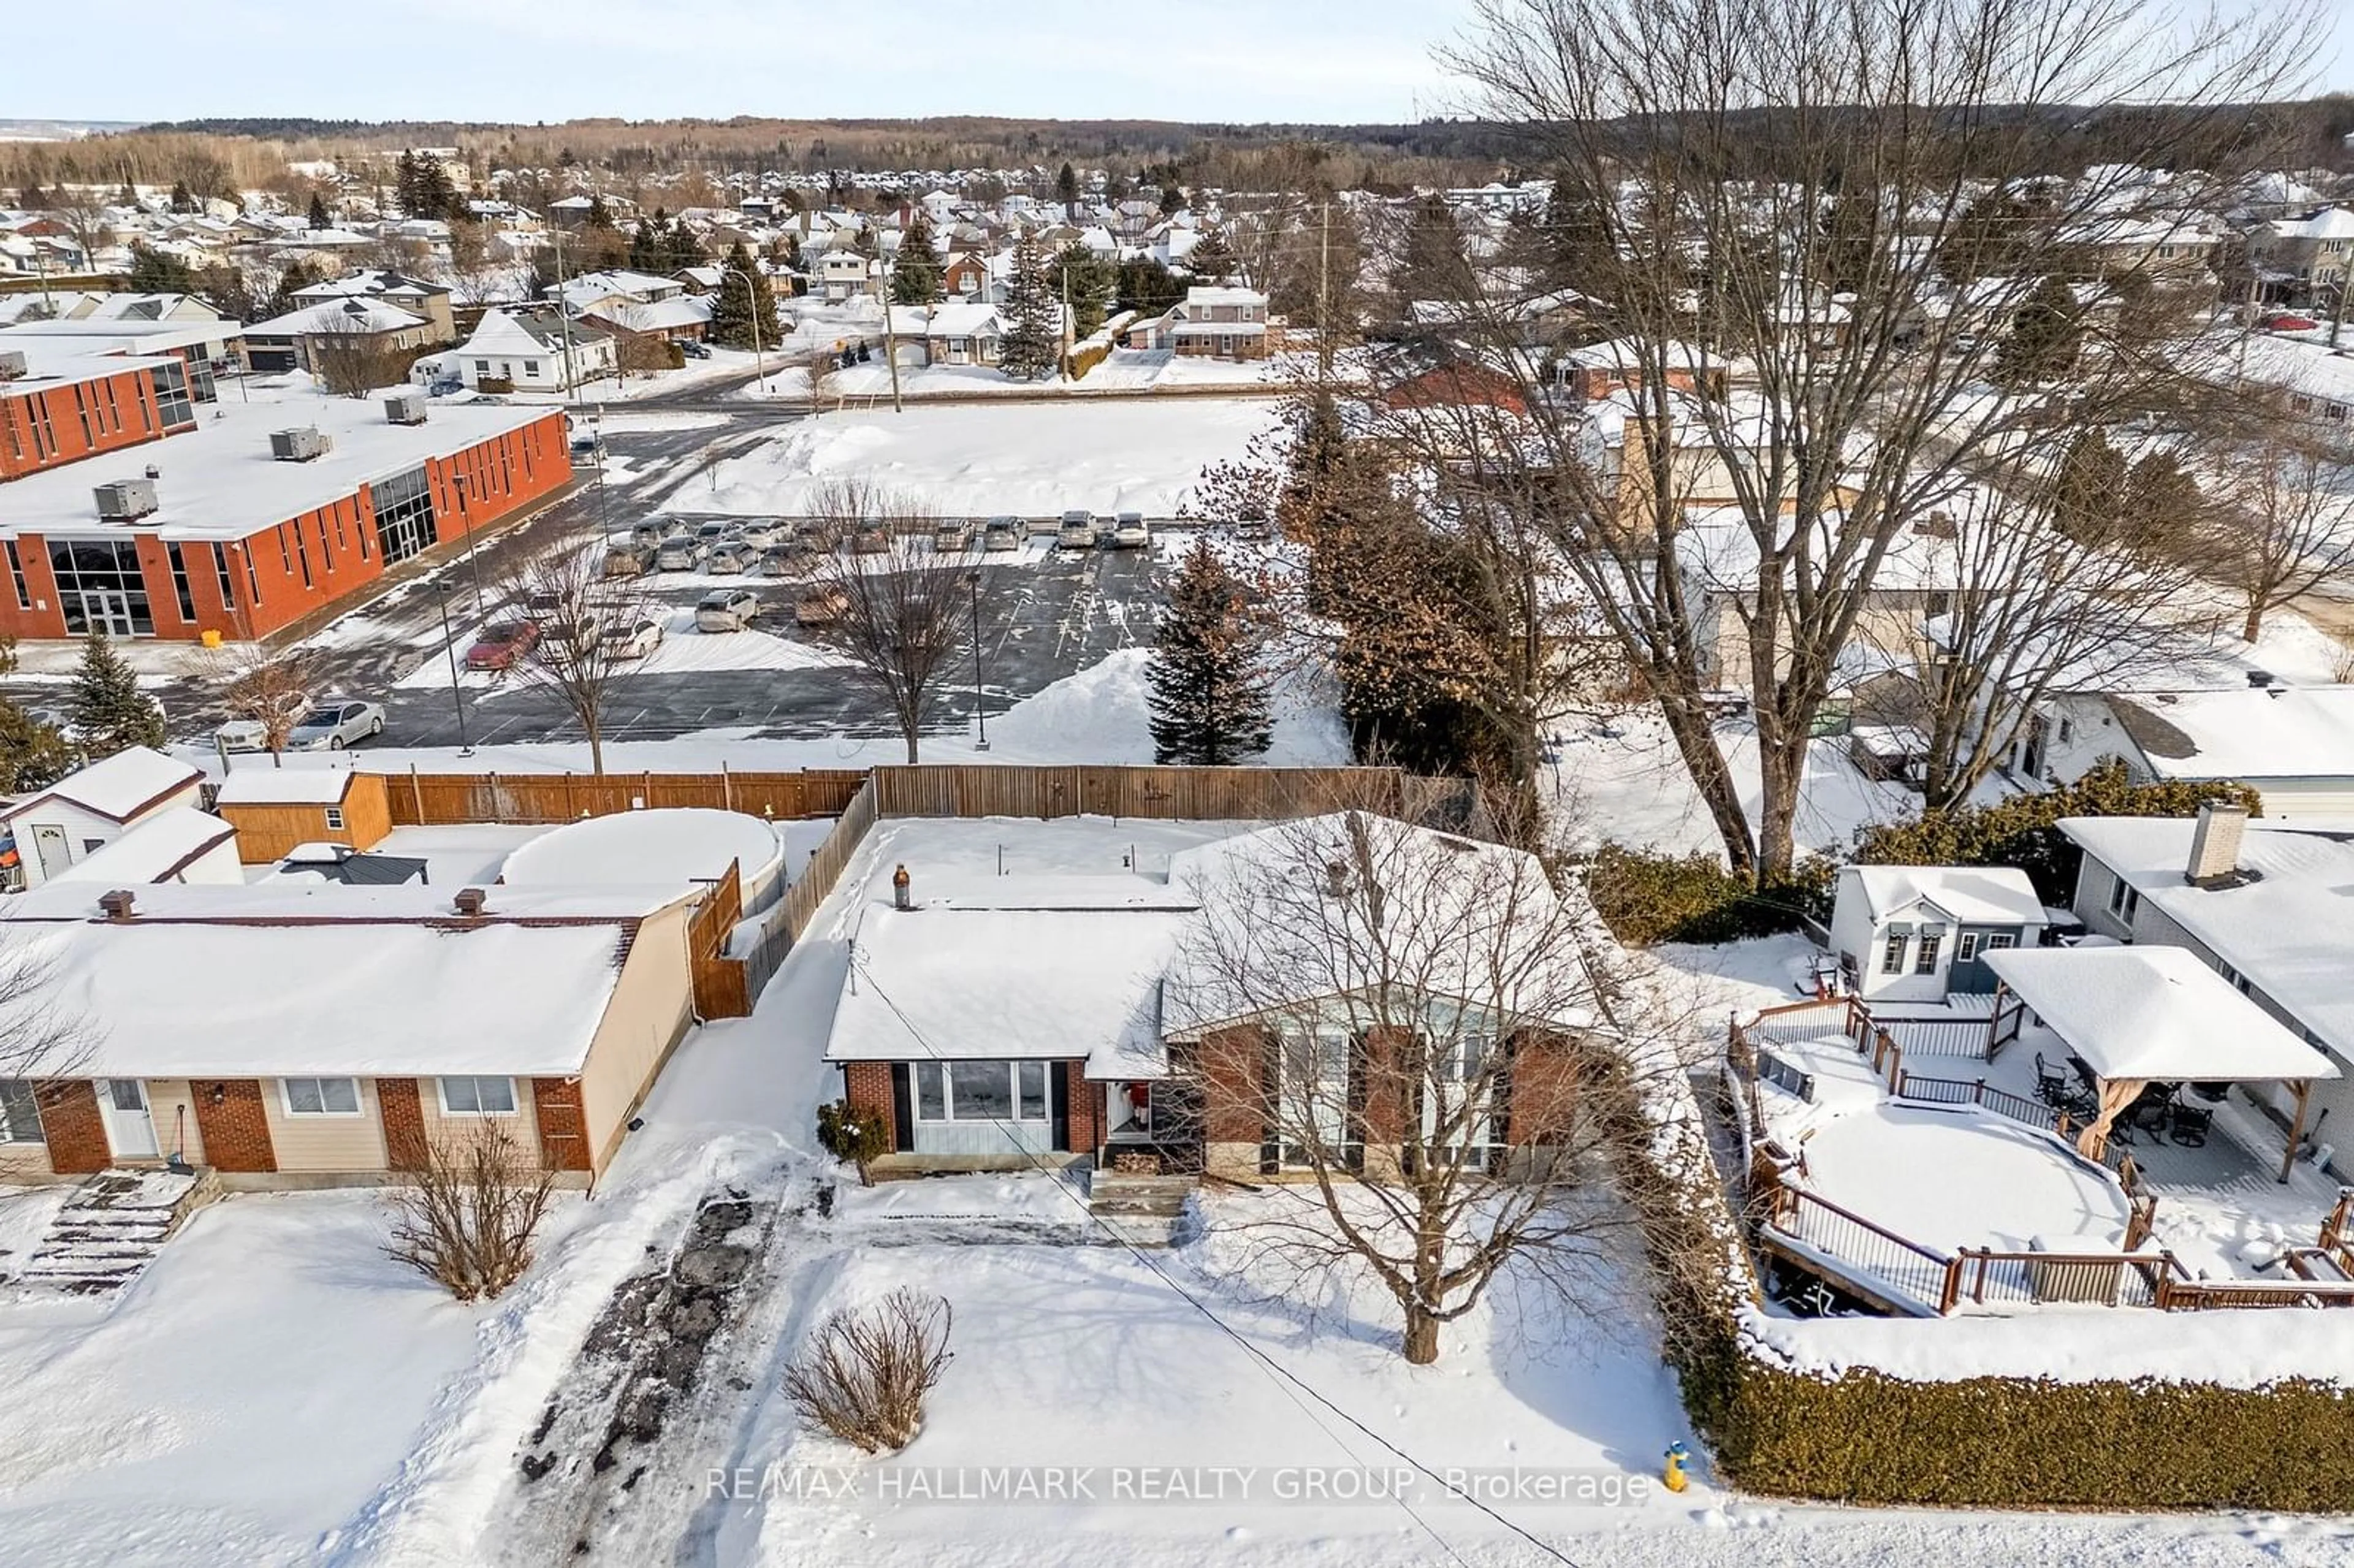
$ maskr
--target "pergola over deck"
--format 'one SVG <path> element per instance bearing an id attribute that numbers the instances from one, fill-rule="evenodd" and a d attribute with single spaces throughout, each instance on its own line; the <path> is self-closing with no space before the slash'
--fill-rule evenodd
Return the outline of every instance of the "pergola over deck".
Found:
<path id="1" fill-rule="evenodd" d="M 1995 950 L 1983 955 L 2007 991 L 2016 995 L 2067 1045 L 2095 1080 L 2099 1111 L 2078 1138 L 2079 1151 L 2096 1160 L 2104 1153 L 2112 1124 L 2152 1082 L 2285 1083 L 2296 1100 L 2280 1180 L 2286 1182 L 2304 1129 L 2312 1082 L 2339 1075 L 2330 1060 L 2257 1006 L 2186 948 L 2166 946 L 2127 947 Z"/>

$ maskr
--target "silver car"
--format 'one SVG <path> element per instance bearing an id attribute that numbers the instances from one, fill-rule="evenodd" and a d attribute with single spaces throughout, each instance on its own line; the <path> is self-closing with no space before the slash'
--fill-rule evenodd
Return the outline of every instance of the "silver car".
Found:
<path id="1" fill-rule="evenodd" d="M 698 569 L 709 553 L 710 547 L 706 542 L 691 535 L 677 535 L 663 542 L 656 554 L 654 563 L 656 569 L 664 571 Z"/>
<path id="2" fill-rule="evenodd" d="M 1027 526 L 1023 520 L 1016 516 L 1000 515 L 989 519 L 982 532 L 981 547 L 985 553 L 1014 551 L 1021 548 L 1027 536 Z"/>
<path id="3" fill-rule="evenodd" d="M 382 735 L 386 720 L 385 709 L 378 704 L 345 699 L 331 699 L 315 707 L 289 733 L 288 750 L 304 751 L 342 749 L 355 742 Z"/>
<path id="4" fill-rule="evenodd" d="M 1116 549 L 1144 548 L 1150 544 L 1150 531 L 1144 516 L 1138 512 L 1122 512 L 1117 515 L 1109 541 Z"/>
<path id="5" fill-rule="evenodd" d="M 722 589 L 705 595 L 695 607 L 695 617 L 698 630 L 707 633 L 729 633 L 746 630 L 759 612 L 760 605 L 756 594 L 741 589 Z"/>
<path id="6" fill-rule="evenodd" d="M 1094 516 L 1087 511 L 1066 511 L 1062 514 L 1056 535 L 1056 543 L 1059 547 L 1069 549 L 1092 549 L 1096 542 L 1096 529 Z"/>

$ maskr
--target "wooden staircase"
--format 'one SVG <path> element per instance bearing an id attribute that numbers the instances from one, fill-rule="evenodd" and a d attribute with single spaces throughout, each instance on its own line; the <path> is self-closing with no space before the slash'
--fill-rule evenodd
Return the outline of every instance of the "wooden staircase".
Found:
<path id="1" fill-rule="evenodd" d="M 79 1186 L 29 1255 L 5 1277 L 8 1284 L 37 1290 L 92 1296 L 117 1290 L 137 1277 L 189 1214 L 221 1194 L 218 1181 L 209 1171 L 157 1169 L 111 1169 L 90 1176 Z"/>

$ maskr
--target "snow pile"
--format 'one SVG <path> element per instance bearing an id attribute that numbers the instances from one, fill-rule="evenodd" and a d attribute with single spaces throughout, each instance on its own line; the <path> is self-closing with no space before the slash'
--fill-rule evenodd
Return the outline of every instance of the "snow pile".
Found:
<path id="1" fill-rule="evenodd" d="M 685 883 L 708 884 L 724 877 L 731 862 L 738 866 L 748 906 L 756 904 L 754 893 L 778 885 L 782 852 L 773 825 L 746 813 L 700 808 L 673 808 L 626 811 L 588 818 L 535 837 L 507 855 L 500 880 L 514 886 Z"/>
<path id="2" fill-rule="evenodd" d="M 999 760 L 1150 764 L 1154 761 L 1146 683 L 1152 650 L 1140 647 L 1117 651 L 1095 665 L 1054 683 L 990 721 L 990 737 Z M 1271 749 L 1254 762 L 1269 766 L 1342 766 L 1351 760 L 1347 730 L 1327 698 L 1310 682 L 1296 678 L 1278 685 Z"/>

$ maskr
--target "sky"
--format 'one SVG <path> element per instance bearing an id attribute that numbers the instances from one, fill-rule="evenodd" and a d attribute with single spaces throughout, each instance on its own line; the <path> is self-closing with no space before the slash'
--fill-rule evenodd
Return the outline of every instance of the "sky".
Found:
<path id="1" fill-rule="evenodd" d="M 949 114 L 1239 122 L 1403 122 L 1449 109 L 1454 90 L 1430 55 L 1469 16 L 1471 0 L 1179 0 L 1142 8 L 1077 0 L 405 0 L 395 20 L 350 27 L 302 0 L 109 0 L 103 49 L 92 52 L 89 15 L 54 4 L 13 7 L 5 51 L 16 63 L 82 61 L 85 69 L 0 71 L 0 119 L 148 120 L 241 115 L 521 122 L 590 117 L 896 118 Z"/>

